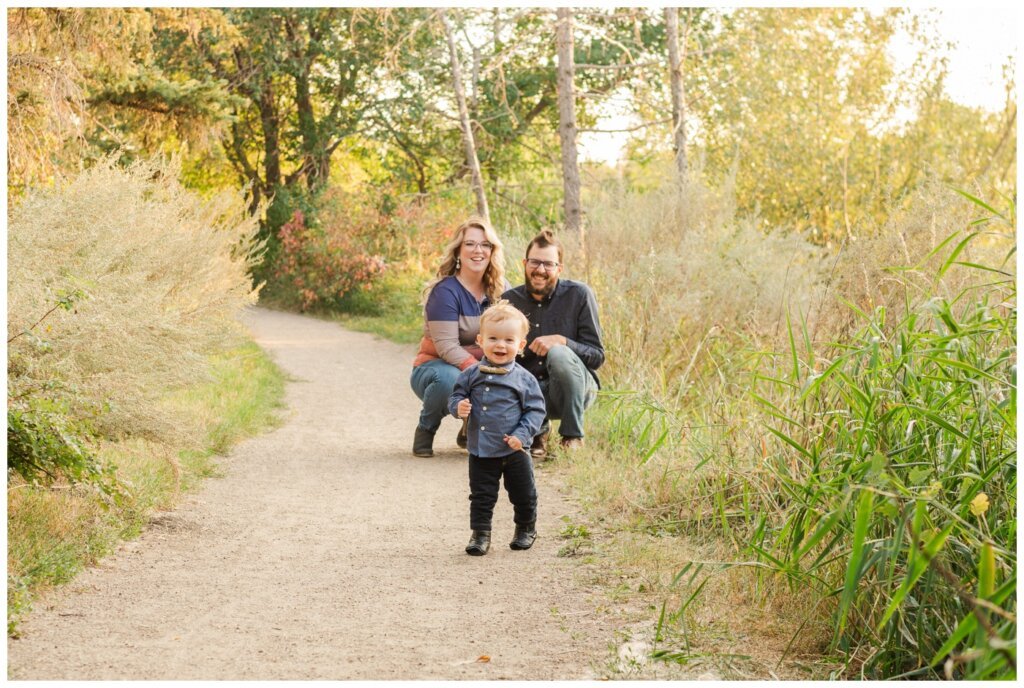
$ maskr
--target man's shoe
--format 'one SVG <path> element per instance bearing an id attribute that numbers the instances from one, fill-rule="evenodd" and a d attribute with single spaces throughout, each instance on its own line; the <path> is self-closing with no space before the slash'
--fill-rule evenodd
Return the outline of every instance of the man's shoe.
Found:
<path id="1" fill-rule="evenodd" d="M 415 433 L 413 448 L 413 454 L 418 457 L 430 457 L 434 455 L 432 445 L 435 433 L 417 426 Z"/>
<path id="2" fill-rule="evenodd" d="M 534 458 L 542 458 L 546 456 L 547 452 L 546 445 L 549 434 L 549 431 L 545 431 L 533 438 L 533 442 L 530 451 L 531 456 Z"/>
<path id="3" fill-rule="evenodd" d="M 570 450 L 576 450 L 581 448 L 585 445 L 582 437 L 562 437 L 560 441 L 560 445 L 563 449 Z"/>
<path id="4" fill-rule="evenodd" d="M 536 539 L 535 522 L 524 525 L 516 525 L 514 537 L 510 544 L 511 550 L 527 550 L 533 545 Z"/>
<path id="5" fill-rule="evenodd" d="M 465 549 L 466 553 L 475 556 L 482 556 L 488 552 L 490 544 L 491 531 L 473 530 L 468 544 Z"/>
<path id="6" fill-rule="evenodd" d="M 468 418 L 463 420 L 462 425 L 457 435 L 456 440 L 458 447 L 465 449 L 468 445 L 468 436 L 467 434 Z"/>

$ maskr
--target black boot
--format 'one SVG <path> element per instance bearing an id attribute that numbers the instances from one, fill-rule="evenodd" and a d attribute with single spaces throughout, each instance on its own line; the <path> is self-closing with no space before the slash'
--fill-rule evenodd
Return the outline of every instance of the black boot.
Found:
<path id="1" fill-rule="evenodd" d="M 514 538 L 510 544 L 510 548 L 514 550 L 527 550 L 533 545 L 536 539 L 536 535 L 535 522 L 523 525 L 516 525 Z"/>
<path id="2" fill-rule="evenodd" d="M 432 445 L 435 433 L 417 426 L 414 437 L 413 454 L 418 457 L 429 457 L 433 456 L 433 452 Z"/>
<path id="3" fill-rule="evenodd" d="M 477 530 L 473 530 L 471 536 L 470 540 L 465 549 L 468 554 L 475 556 L 480 556 L 486 554 L 489 549 L 491 531 Z"/>

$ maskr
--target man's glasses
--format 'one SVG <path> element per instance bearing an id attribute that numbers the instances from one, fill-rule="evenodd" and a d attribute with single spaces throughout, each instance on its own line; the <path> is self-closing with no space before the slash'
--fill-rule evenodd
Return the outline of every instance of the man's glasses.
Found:
<path id="1" fill-rule="evenodd" d="M 485 252 L 491 252 L 493 248 L 492 244 L 488 242 L 479 242 L 468 240 L 463 242 L 462 246 L 468 250 L 468 251 L 472 251 L 479 247 L 481 249 Z"/>
<path id="2" fill-rule="evenodd" d="M 526 262 L 529 267 L 533 269 L 538 269 L 542 267 L 547 271 L 552 271 L 562 264 L 552 261 L 543 261 L 535 259 L 527 259 Z"/>

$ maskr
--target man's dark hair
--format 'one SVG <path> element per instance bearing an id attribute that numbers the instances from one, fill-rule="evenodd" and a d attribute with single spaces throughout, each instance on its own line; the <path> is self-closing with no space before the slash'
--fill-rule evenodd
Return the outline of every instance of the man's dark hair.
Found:
<path id="1" fill-rule="evenodd" d="M 563 248 L 561 244 L 555 237 L 552 231 L 548 229 L 543 229 L 531 240 L 526 249 L 526 257 L 528 260 L 530 252 L 534 246 L 541 248 L 552 246 L 556 247 L 558 254 L 558 262 L 563 263 Z"/>

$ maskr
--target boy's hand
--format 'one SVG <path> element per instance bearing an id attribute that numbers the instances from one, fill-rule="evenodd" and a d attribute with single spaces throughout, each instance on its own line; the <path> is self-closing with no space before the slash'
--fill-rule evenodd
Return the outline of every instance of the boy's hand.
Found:
<path id="1" fill-rule="evenodd" d="M 522 441 L 518 438 L 514 436 L 509 435 L 505 435 L 504 440 L 514 451 L 518 451 L 522 449 L 523 445 Z"/>
<path id="2" fill-rule="evenodd" d="M 457 407 L 458 417 L 463 419 L 469 417 L 472 407 L 472 405 L 469 399 L 464 399 L 458 403 Z"/>

